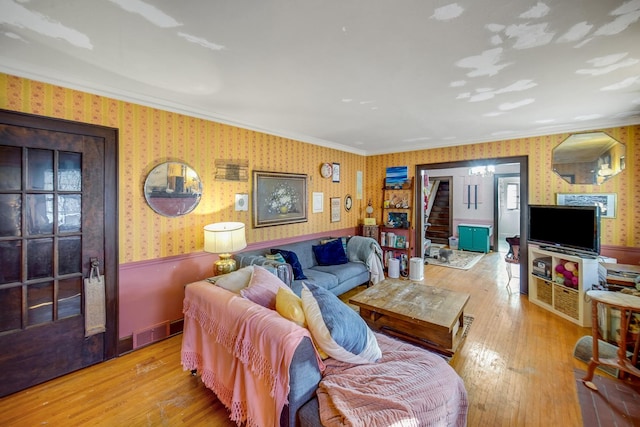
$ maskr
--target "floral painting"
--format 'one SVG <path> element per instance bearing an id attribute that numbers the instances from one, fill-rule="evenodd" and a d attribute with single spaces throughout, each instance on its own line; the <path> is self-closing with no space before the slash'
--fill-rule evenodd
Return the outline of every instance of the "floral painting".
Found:
<path id="1" fill-rule="evenodd" d="M 294 223 L 307 221 L 307 194 L 306 183 L 307 175 L 303 174 L 281 173 L 258 171 L 253 171 L 253 224 L 254 228 Z"/>

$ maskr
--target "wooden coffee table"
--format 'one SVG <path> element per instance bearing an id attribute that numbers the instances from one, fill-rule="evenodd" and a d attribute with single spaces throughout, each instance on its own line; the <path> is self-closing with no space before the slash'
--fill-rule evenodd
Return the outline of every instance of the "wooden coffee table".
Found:
<path id="1" fill-rule="evenodd" d="M 470 297 L 468 293 L 462 293 L 426 285 L 422 283 L 403 280 L 387 279 L 352 297 L 349 302 L 359 307 L 360 315 L 372 329 L 392 335 L 449 356 L 454 354 L 462 338 L 464 326 L 464 309 Z"/>

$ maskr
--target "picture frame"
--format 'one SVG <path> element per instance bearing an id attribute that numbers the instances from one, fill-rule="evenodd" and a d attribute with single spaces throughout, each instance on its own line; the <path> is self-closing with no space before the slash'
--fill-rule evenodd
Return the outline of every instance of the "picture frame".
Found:
<path id="1" fill-rule="evenodd" d="M 307 222 L 307 174 L 260 171 L 253 171 L 253 227 L 256 228 L 289 224 L 303 222 Z"/>
<path id="2" fill-rule="evenodd" d="M 600 206 L 601 218 L 616 218 L 616 193 L 557 193 L 556 205 L 577 206 Z"/>
<path id="3" fill-rule="evenodd" d="M 323 193 L 321 192 L 313 192 L 312 195 L 312 213 L 322 213 L 323 211 Z"/>
<path id="4" fill-rule="evenodd" d="M 409 229 L 410 227 L 408 212 L 405 211 L 401 212 L 393 211 L 387 212 L 387 218 L 385 226 L 390 228 Z"/>
<path id="5" fill-rule="evenodd" d="M 331 199 L 330 197 L 331 217 L 331 222 L 338 222 L 340 221 L 341 209 L 341 199 L 338 197 L 332 197 Z"/>
<path id="6" fill-rule="evenodd" d="M 337 183 L 341 182 L 340 181 L 340 163 L 333 163 L 332 168 L 333 173 L 332 176 L 332 182 Z"/>

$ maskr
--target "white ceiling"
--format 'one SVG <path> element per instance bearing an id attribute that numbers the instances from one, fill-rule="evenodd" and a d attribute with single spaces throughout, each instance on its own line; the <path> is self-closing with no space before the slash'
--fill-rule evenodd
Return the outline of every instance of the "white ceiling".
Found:
<path id="1" fill-rule="evenodd" d="M 0 0 L 0 71 L 12 74 L 356 153 L 367 155 L 583 130 L 640 123 L 640 0 L 619 1 L 609 0 L 463 0 L 458 2 L 431 0 L 191 0 Z"/>

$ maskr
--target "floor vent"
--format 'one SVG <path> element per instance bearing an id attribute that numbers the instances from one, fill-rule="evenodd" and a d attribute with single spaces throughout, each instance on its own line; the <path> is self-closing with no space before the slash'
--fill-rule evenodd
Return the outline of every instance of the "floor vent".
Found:
<path id="1" fill-rule="evenodd" d="M 163 339 L 169 336 L 170 326 L 169 320 L 135 332 L 134 331 L 133 338 L 133 349 L 135 349 L 152 343 Z"/>

